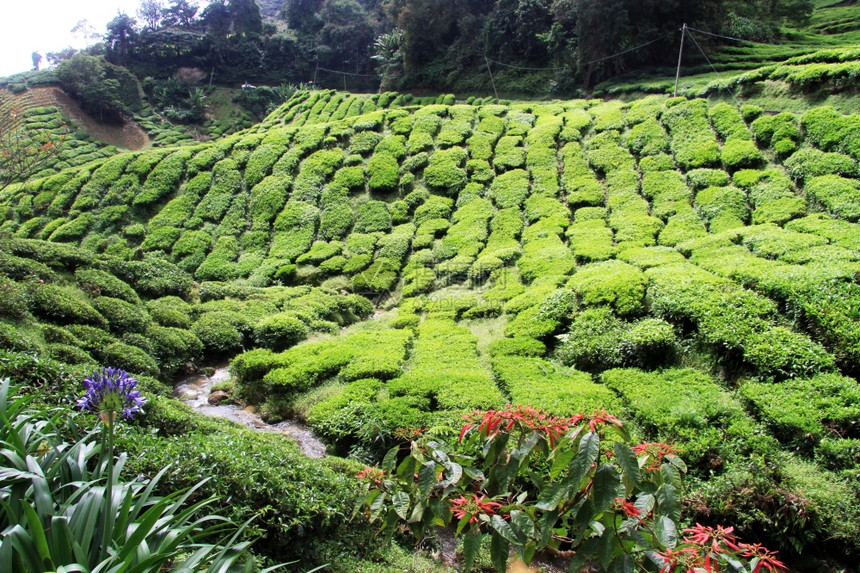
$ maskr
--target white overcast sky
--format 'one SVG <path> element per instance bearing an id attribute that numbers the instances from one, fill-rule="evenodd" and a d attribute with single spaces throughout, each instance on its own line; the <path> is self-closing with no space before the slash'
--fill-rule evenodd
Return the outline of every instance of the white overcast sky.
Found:
<path id="1" fill-rule="evenodd" d="M 140 0 L 0 0 L 0 77 L 32 69 L 31 53 L 38 50 L 43 56 L 43 64 L 48 63 L 44 58 L 46 52 L 59 50 L 70 45 L 79 48 L 85 47 L 83 42 L 75 38 L 71 31 L 80 20 L 86 19 L 98 33 L 103 34 L 107 23 L 116 16 L 119 10 L 135 17 Z"/>

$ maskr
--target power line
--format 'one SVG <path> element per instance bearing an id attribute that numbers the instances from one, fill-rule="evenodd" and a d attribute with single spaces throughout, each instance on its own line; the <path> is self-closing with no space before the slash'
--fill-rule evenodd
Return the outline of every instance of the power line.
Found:
<path id="1" fill-rule="evenodd" d="M 379 76 L 376 74 L 363 74 L 346 72 L 335 70 L 333 70 L 322 67 L 317 66 L 318 70 L 339 74 L 347 76 L 364 77 L 372 77 L 376 78 Z"/>
<path id="2" fill-rule="evenodd" d="M 665 34 L 652 40 L 621 52 L 611 55 L 603 57 L 590 61 L 584 63 L 583 65 L 588 65 L 610 59 L 629 53 L 647 46 L 665 38 Z"/>
<path id="3" fill-rule="evenodd" d="M 732 37 L 713 33 L 700 30 L 687 26 L 687 29 L 701 33 L 711 36 L 720 38 L 730 40 L 748 43 L 766 45 L 776 45 L 763 42 L 758 42 L 750 40 Z"/>
<path id="4" fill-rule="evenodd" d="M 740 103 L 736 98 L 734 93 L 723 79 L 720 73 L 716 69 L 699 44 L 692 33 L 690 33 L 689 36 L 692 40 L 703 56 L 711 68 L 728 91 L 734 100 L 738 108 L 742 107 Z M 692 30 L 690 27 L 686 27 L 687 30 Z"/>
<path id="5" fill-rule="evenodd" d="M 556 67 L 539 68 L 529 67 L 524 67 L 507 64 L 491 59 L 486 56 L 484 56 L 487 61 L 492 62 L 498 65 L 509 68 L 530 71 L 546 71 L 559 70 L 564 68 Z"/>

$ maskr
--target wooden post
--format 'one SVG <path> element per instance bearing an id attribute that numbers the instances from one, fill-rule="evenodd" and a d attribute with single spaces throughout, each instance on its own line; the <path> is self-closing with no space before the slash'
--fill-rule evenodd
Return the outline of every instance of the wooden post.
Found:
<path id="1" fill-rule="evenodd" d="M 682 36 L 677 68 L 675 83 L 674 92 L 673 96 L 677 97 L 678 88 L 680 73 L 684 41 L 685 40 L 686 24 L 684 22 L 682 29 Z"/>
<path id="2" fill-rule="evenodd" d="M 488 71 L 490 76 L 491 82 L 494 92 L 495 99 L 498 99 L 498 95 L 496 87 L 493 76 L 491 70 L 489 61 L 487 57 L 485 55 L 485 60 Z"/>

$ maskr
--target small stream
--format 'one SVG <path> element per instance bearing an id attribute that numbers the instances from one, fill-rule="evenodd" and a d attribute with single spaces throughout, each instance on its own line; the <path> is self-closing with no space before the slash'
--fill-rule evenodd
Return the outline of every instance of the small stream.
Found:
<path id="1" fill-rule="evenodd" d="M 302 423 L 289 420 L 274 424 L 266 424 L 252 407 L 242 407 L 233 403 L 209 404 L 209 397 L 213 385 L 231 379 L 227 364 L 219 364 L 211 376 L 203 374 L 196 374 L 178 381 L 173 388 L 175 396 L 190 406 L 197 412 L 207 416 L 224 418 L 258 431 L 279 433 L 295 441 L 306 456 L 310 458 L 323 458 L 326 454 L 325 445 Z M 567 568 L 549 560 L 535 560 L 530 568 L 512 557 L 507 573 L 529 573 L 538 571 L 538 566 L 548 573 L 565 573 Z M 441 562 L 454 566 L 458 543 L 450 531 L 443 531 L 439 536 Z"/>
<path id="2" fill-rule="evenodd" d="M 229 380 L 230 376 L 227 364 L 217 365 L 212 376 L 196 374 L 181 380 L 174 385 L 174 395 L 190 406 L 197 412 L 207 416 L 224 418 L 256 430 L 282 434 L 296 442 L 306 456 L 310 458 L 320 458 L 326 455 L 325 445 L 302 423 L 290 420 L 280 422 L 276 424 L 266 424 L 251 406 L 243 408 L 233 403 L 223 403 L 219 405 L 209 404 L 209 397 L 212 386 L 217 383 Z"/>

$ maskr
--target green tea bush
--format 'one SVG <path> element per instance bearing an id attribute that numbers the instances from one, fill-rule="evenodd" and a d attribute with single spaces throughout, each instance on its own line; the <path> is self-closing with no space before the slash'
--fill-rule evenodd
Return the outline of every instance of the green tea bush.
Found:
<path id="1" fill-rule="evenodd" d="M 580 221 L 579 212 L 583 209 L 578 209 L 577 214 L 577 220 L 567 229 L 566 234 L 569 240 L 570 247 L 577 261 L 581 263 L 606 260 L 614 257 L 617 251 L 613 238 L 614 234 L 603 219 L 591 219 Z"/>
<path id="2" fill-rule="evenodd" d="M 121 342 L 114 342 L 103 349 L 100 354 L 102 362 L 112 364 L 116 367 L 136 374 L 152 376 L 158 376 L 160 372 L 158 365 L 153 358 L 140 348 Z"/>
<path id="3" fill-rule="evenodd" d="M 331 183 L 331 187 L 340 187 L 345 188 L 351 191 L 363 190 L 365 182 L 364 169 L 362 165 L 353 165 L 342 167 L 336 171 Z"/>
<path id="4" fill-rule="evenodd" d="M 350 143 L 349 152 L 362 155 L 366 155 L 372 152 L 377 145 L 382 139 L 382 135 L 376 132 L 370 131 L 361 131 L 353 136 Z"/>
<path id="5" fill-rule="evenodd" d="M 245 322 L 234 313 L 224 312 L 207 312 L 202 315 L 193 323 L 191 331 L 202 343 L 207 354 L 221 355 L 235 352 L 243 346 L 244 336 L 236 325 Z"/>
<path id="6" fill-rule="evenodd" d="M 266 317 L 254 326 L 254 335 L 258 344 L 278 352 L 285 350 L 306 338 L 309 331 L 307 325 L 291 313 L 279 313 Z"/>
<path id="7" fill-rule="evenodd" d="M 748 381 L 740 387 L 741 394 L 752 403 L 778 438 L 791 447 L 807 448 L 821 439 L 830 435 L 849 437 L 857 437 L 856 419 L 860 413 L 860 397 L 856 382 L 852 379 L 835 374 L 822 374 L 813 377 L 792 379 L 776 383 Z"/>
<path id="8" fill-rule="evenodd" d="M 723 214 L 730 214 L 742 222 L 749 220 L 749 209 L 746 195 L 738 188 L 729 186 L 725 187 L 708 187 L 697 192 L 695 199 L 699 210 L 705 219 L 711 221 Z"/>
<path id="9" fill-rule="evenodd" d="M 836 217 L 850 221 L 857 221 L 860 217 L 860 197 L 859 193 L 860 185 L 857 180 L 845 178 L 838 175 L 825 175 L 814 178 L 805 185 L 805 191 L 810 202 L 820 205 Z"/>
<path id="10" fill-rule="evenodd" d="M 477 408 L 484 404 L 502 404 L 505 400 L 490 377 L 482 367 L 476 353 L 477 340 L 468 329 L 446 319 L 427 319 L 417 327 L 418 337 L 414 344 L 412 367 L 401 376 L 388 383 L 389 392 L 394 396 L 413 396 L 433 399 L 440 410 L 452 409 L 459 410 Z"/>
<path id="11" fill-rule="evenodd" d="M 547 236 L 531 240 L 524 245 L 521 257 L 518 264 L 522 278 L 529 283 L 541 277 L 565 275 L 570 273 L 577 266 L 573 253 L 554 233 Z"/>
<path id="12" fill-rule="evenodd" d="M 655 118 L 651 117 L 637 124 L 632 127 L 627 138 L 627 144 L 630 150 L 639 156 L 645 156 L 654 155 L 668 151 L 670 140 L 664 129 Z"/>
<path id="13" fill-rule="evenodd" d="M 268 176 L 274 166 L 286 150 L 285 144 L 263 144 L 254 149 L 249 158 L 245 168 L 244 177 L 246 187 L 251 188 L 255 186 Z"/>
<path id="14" fill-rule="evenodd" d="M 579 269 L 568 282 L 568 287 L 572 289 L 584 305 L 596 305 L 607 304 L 612 306 L 619 315 L 639 314 L 643 309 L 643 303 L 647 281 L 641 270 L 629 264 L 616 260 L 591 263 Z"/>
<path id="15" fill-rule="evenodd" d="M 380 258 L 373 261 L 370 266 L 354 276 L 352 280 L 353 289 L 357 292 L 362 293 L 382 293 L 393 289 L 398 279 L 398 274 L 401 265 L 399 261 L 393 261 L 389 259 Z"/>
<path id="16" fill-rule="evenodd" d="M 454 203 L 452 199 L 436 195 L 431 195 L 426 201 L 415 209 L 414 218 L 414 223 L 420 226 L 425 222 L 432 219 L 447 219 L 450 217 Z"/>
<path id="17" fill-rule="evenodd" d="M 220 221 L 228 209 L 235 194 L 239 192 L 242 186 L 242 179 L 238 164 L 232 159 L 228 158 L 217 162 L 213 168 L 211 188 L 198 204 L 195 213 L 195 217 L 216 222 Z"/>
<path id="18" fill-rule="evenodd" d="M 538 339 L 522 336 L 520 337 L 503 338 L 491 342 L 488 349 L 491 357 L 502 359 L 507 356 L 536 357 L 543 356 L 546 352 L 546 345 Z"/>
<path id="19" fill-rule="evenodd" d="M 728 171 L 734 171 L 738 169 L 755 167 L 764 163 L 765 158 L 752 141 L 749 139 L 738 137 L 731 137 L 726 140 L 721 154 L 721 158 Z"/>
<path id="20" fill-rule="evenodd" d="M 426 184 L 433 190 L 451 196 L 455 196 L 464 187 L 467 182 L 468 178 L 465 170 L 460 167 L 460 162 L 456 161 L 456 157 L 449 155 L 442 155 L 442 152 L 438 152 L 431 157 L 429 164 L 424 170 L 424 176 Z M 461 148 L 454 147 L 453 150 L 460 150 Z"/>
<path id="21" fill-rule="evenodd" d="M 159 364 L 163 376 L 169 376 L 181 370 L 186 364 L 198 362 L 203 356 L 203 344 L 189 329 L 166 326 L 150 325 L 145 334 L 147 340 L 152 348 L 151 354 Z"/>
<path id="22" fill-rule="evenodd" d="M 526 158 L 526 151 L 522 144 L 522 137 L 516 136 L 504 136 L 496 144 L 493 158 L 493 165 L 497 170 L 504 171 L 524 167 Z"/>
<path id="23" fill-rule="evenodd" d="M 323 239 L 339 239 L 345 237 L 353 226 L 354 220 L 354 214 L 352 209 L 348 203 L 345 202 L 332 205 L 323 210 L 320 215 L 320 237 Z"/>
<path id="24" fill-rule="evenodd" d="M 744 348 L 744 360 L 749 363 L 763 376 L 771 376 L 778 379 L 801 377 L 832 370 L 835 362 L 834 356 L 828 352 L 819 344 L 811 340 L 808 336 L 794 332 L 786 328 L 777 326 L 769 328 L 760 333 L 754 333 L 746 338 Z"/>
<path id="25" fill-rule="evenodd" d="M 197 269 L 195 273 L 195 277 L 200 280 L 229 280 L 237 277 L 237 269 L 235 264 L 239 251 L 239 247 L 238 240 L 232 236 L 223 236 L 217 239 L 211 251 Z"/>
<path id="26" fill-rule="evenodd" d="M 732 432 L 732 426 L 748 427 L 753 425 L 737 401 L 704 373 L 690 369 L 672 369 L 649 373 L 634 369 L 616 369 L 603 372 L 601 379 L 606 386 L 620 393 L 634 417 L 648 433 L 648 437 L 676 444 L 689 462 L 704 470 L 710 464 L 719 465 L 732 455 L 733 444 L 726 437 L 726 432 Z"/>
<path id="27" fill-rule="evenodd" d="M 687 182 L 692 188 L 697 190 L 709 187 L 720 187 L 729 185 L 732 179 L 730 175 L 724 171 L 704 168 L 702 169 L 696 169 L 692 170 L 687 173 Z M 741 171 L 736 173 L 742 173 Z"/>
<path id="28" fill-rule="evenodd" d="M 341 253 L 343 249 L 343 244 L 338 241 L 333 241 L 330 243 L 323 241 L 317 241 L 311 246 L 310 250 L 297 258 L 295 263 L 300 264 L 309 263 L 316 264 Z"/>
<path id="29" fill-rule="evenodd" d="M 662 246 L 675 246 L 682 242 L 701 237 L 707 236 L 707 230 L 704 223 L 697 213 L 691 209 L 687 209 L 679 212 L 668 218 L 666 225 L 659 233 L 657 243 Z"/>
<path id="30" fill-rule="evenodd" d="M 93 304 L 94 308 L 105 317 L 111 330 L 117 333 L 130 332 L 144 332 L 147 328 L 151 321 L 149 316 L 145 309 L 121 299 L 104 296 L 99 296 L 94 299 Z"/>
<path id="31" fill-rule="evenodd" d="M 720 147 L 710 126 L 707 114 L 707 102 L 703 100 L 682 101 L 666 109 L 662 115 L 661 120 L 667 126 L 672 138 L 671 148 L 676 160 L 681 167 L 686 170 L 716 165 L 720 158 Z"/>
<path id="32" fill-rule="evenodd" d="M 442 127 L 436 138 L 437 144 L 443 147 L 448 147 L 456 145 L 461 145 L 472 133 L 471 121 L 464 119 L 452 119 L 443 123 Z"/>
<path id="33" fill-rule="evenodd" d="M 396 157 L 386 152 L 375 152 L 368 162 L 367 169 L 368 179 L 368 187 L 372 192 L 385 193 L 395 190 L 397 187 L 399 179 L 399 165 Z"/>
<path id="34" fill-rule="evenodd" d="M 251 221 L 251 230 L 268 231 L 272 223 L 285 204 L 291 183 L 288 178 L 280 176 L 270 176 L 263 179 L 250 190 L 249 214 Z"/>
<path id="35" fill-rule="evenodd" d="M 496 177 L 490 186 L 489 195 L 499 209 L 521 206 L 530 193 L 530 185 L 528 172 L 521 169 L 513 169 Z"/>
<path id="36" fill-rule="evenodd" d="M 356 219 L 353 231 L 359 233 L 370 233 L 378 231 L 389 231 L 391 228 L 391 218 L 386 203 L 382 201 L 370 200 L 358 206 L 356 210 Z"/>
<path id="37" fill-rule="evenodd" d="M 589 374 L 571 369 L 558 368 L 546 361 L 539 358 L 516 356 L 505 356 L 493 360 L 492 365 L 495 376 L 507 390 L 512 403 L 527 404 L 556 416 L 569 416 L 582 412 L 592 412 L 597 410 L 616 411 L 620 410 L 620 402 L 613 392 L 604 386 L 593 382 Z"/>
<path id="38" fill-rule="evenodd" d="M 80 293 L 52 284 L 39 284 L 34 290 L 32 297 L 32 311 L 37 315 L 61 324 L 70 323 L 76 323 L 94 325 L 101 327 L 107 327 L 107 320 L 94 308 L 90 305 Z"/>
<path id="39" fill-rule="evenodd" d="M 174 191 L 177 187 L 183 175 L 186 161 L 191 155 L 186 151 L 176 151 L 159 162 L 148 175 L 143 185 L 143 190 L 134 197 L 133 205 L 150 205 L 158 202 Z"/>
<path id="40" fill-rule="evenodd" d="M 832 151 L 840 149 L 848 134 L 850 123 L 846 121 L 846 117 L 840 114 L 829 106 L 819 106 L 809 110 L 803 115 L 801 123 L 809 141 L 819 148 L 825 151 Z"/>
<path id="41" fill-rule="evenodd" d="M 759 117 L 752 122 L 751 127 L 758 144 L 763 147 L 772 147 L 781 157 L 788 155 L 796 150 L 803 137 L 795 115 L 788 112 L 784 112 L 774 116 L 766 115 Z"/>
<path id="42" fill-rule="evenodd" d="M 793 154 L 784 161 L 784 165 L 788 173 L 794 180 L 807 182 L 815 177 L 830 175 L 853 177 L 857 175 L 857 162 L 851 157 L 838 153 L 824 152 L 814 148 L 802 148 Z"/>
<path id="43" fill-rule="evenodd" d="M 140 300 L 137 294 L 128 284 L 109 273 L 98 269 L 90 268 L 83 268 L 75 271 L 75 279 L 80 288 L 91 296 L 96 296 L 103 295 L 118 298 L 130 303 L 135 304 Z"/>
<path id="44" fill-rule="evenodd" d="M 56 228 L 47 239 L 54 242 L 77 242 L 87 233 L 95 222 L 95 216 L 91 213 L 84 213 Z"/>

